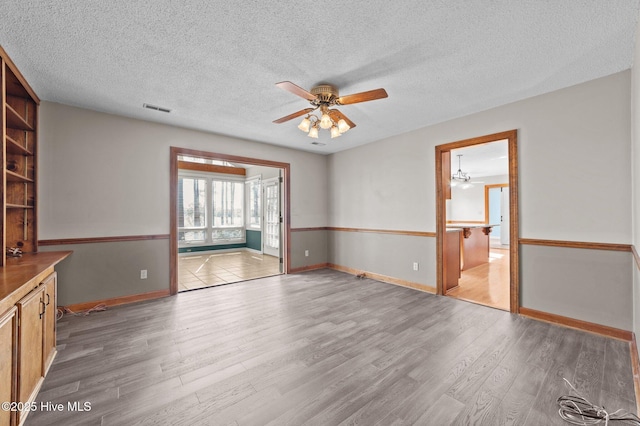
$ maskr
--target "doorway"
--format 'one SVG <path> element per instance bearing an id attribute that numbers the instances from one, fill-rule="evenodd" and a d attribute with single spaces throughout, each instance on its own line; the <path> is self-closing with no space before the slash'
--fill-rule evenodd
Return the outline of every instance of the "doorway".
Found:
<path id="1" fill-rule="evenodd" d="M 280 210 L 281 203 L 280 194 L 280 184 L 279 179 L 270 179 L 264 182 L 263 187 L 264 212 L 263 216 L 264 218 L 263 245 L 262 249 L 265 254 L 277 257 L 280 257 L 280 237 L 281 239 L 280 219 L 281 215 Z"/>
<path id="2" fill-rule="evenodd" d="M 484 186 L 485 192 L 485 222 L 489 224 L 498 224 L 498 226 L 494 226 L 490 236 L 490 247 L 495 248 L 508 249 L 510 239 L 509 234 L 510 213 L 509 210 L 509 184 L 490 184 Z"/>
<path id="3" fill-rule="evenodd" d="M 437 243 L 437 293 L 444 296 L 457 286 L 461 279 L 477 279 L 479 275 L 489 284 L 501 279 L 507 282 L 505 299 L 501 308 L 517 314 L 519 307 L 518 212 L 518 194 L 517 131 L 514 130 L 436 146 L 436 165 Z M 462 174 L 452 173 L 451 161 L 452 157 L 464 164 L 463 148 L 473 147 L 478 148 L 498 141 L 505 141 L 507 149 L 507 175 L 504 182 L 482 181 L 482 178 L 464 180 L 466 172 L 459 170 Z M 485 189 L 484 212 L 480 217 L 477 211 L 476 216 L 470 215 L 467 205 L 461 210 L 465 216 L 447 215 L 447 209 L 451 210 L 452 184 L 463 181 L 465 187 L 480 186 Z M 491 190 L 484 185 L 504 188 L 499 199 L 499 205 L 507 209 L 502 211 L 501 220 L 494 223 L 496 213 L 490 216 Z M 499 244 L 494 250 L 490 249 L 490 236 L 497 227 L 501 238 L 492 240 L 494 245 Z M 490 266 L 495 272 L 493 276 L 489 275 Z M 465 262 L 469 271 L 465 273 Z M 461 223 L 464 219 L 472 219 Z"/>
<path id="4" fill-rule="evenodd" d="M 289 218 L 290 164 L 181 148 L 171 147 L 170 192 L 170 293 L 217 285 L 225 284 L 289 272 L 290 232 Z"/>

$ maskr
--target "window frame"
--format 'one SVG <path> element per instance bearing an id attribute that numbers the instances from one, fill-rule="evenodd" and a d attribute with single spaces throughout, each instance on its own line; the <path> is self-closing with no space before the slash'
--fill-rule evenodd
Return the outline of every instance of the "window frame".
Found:
<path id="1" fill-rule="evenodd" d="M 262 231 L 263 219 L 262 205 L 263 201 L 262 187 L 263 179 L 261 174 L 250 177 L 245 180 L 245 226 L 247 230 Z M 258 200 L 257 213 L 258 219 L 258 223 L 257 225 L 251 222 L 253 216 L 252 213 L 251 192 L 251 186 L 257 183 L 258 189 L 257 194 Z"/>
<path id="2" fill-rule="evenodd" d="M 178 177 L 178 182 L 183 178 L 194 178 L 205 179 L 206 183 L 206 189 L 205 200 L 206 208 L 205 227 L 194 228 L 184 227 L 178 227 L 178 237 L 181 232 L 198 231 L 205 230 L 205 239 L 201 240 L 187 241 L 178 239 L 178 247 L 217 246 L 231 244 L 246 244 L 246 191 L 245 193 L 247 179 L 243 177 L 218 173 L 202 172 L 187 170 L 179 170 Z M 240 187 L 243 192 L 241 197 L 242 201 L 242 212 L 241 216 L 242 222 L 242 226 L 216 226 L 214 218 L 213 181 L 224 182 L 231 182 L 244 183 Z M 214 232 L 222 230 L 226 231 L 240 229 L 241 238 L 219 239 L 213 239 Z"/>

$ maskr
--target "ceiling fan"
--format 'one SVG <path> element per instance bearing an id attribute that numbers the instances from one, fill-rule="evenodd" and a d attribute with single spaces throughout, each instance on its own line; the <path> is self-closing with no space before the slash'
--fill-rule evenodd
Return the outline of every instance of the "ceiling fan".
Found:
<path id="1" fill-rule="evenodd" d="M 332 138 L 338 137 L 343 133 L 356 126 L 352 121 L 341 112 L 333 107 L 370 101 L 388 97 L 387 92 L 382 88 L 344 96 L 340 96 L 337 87 L 327 84 L 322 84 L 314 87 L 308 91 L 286 80 L 275 85 L 280 88 L 305 99 L 313 106 L 272 121 L 277 124 L 282 123 L 306 114 L 306 116 L 298 127 L 303 131 L 308 132 L 308 136 L 318 139 L 318 128 L 330 129 Z M 311 113 L 320 109 L 321 119 Z"/>

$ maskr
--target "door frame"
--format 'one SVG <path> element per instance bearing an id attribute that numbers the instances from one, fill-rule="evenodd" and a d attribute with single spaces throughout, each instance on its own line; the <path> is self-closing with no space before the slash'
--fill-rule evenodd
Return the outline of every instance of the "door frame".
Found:
<path id="1" fill-rule="evenodd" d="M 510 223 L 509 227 L 510 245 L 509 249 L 510 257 L 510 313 L 518 313 L 520 308 L 519 283 L 519 213 L 518 190 L 518 165 L 517 142 L 517 129 L 463 140 L 435 146 L 436 156 L 436 240 L 437 262 L 437 295 L 443 295 L 444 260 L 444 234 L 446 230 L 446 189 L 450 181 L 450 176 L 445 177 L 443 171 L 443 163 L 442 159 L 443 153 L 460 148 L 503 140 L 507 140 L 508 148 L 509 180 L 509 201 Z"/>
<path id="2" fill-rule="evenodd" d="M 290 221 L 290 164 L 272 161 L 211 152 L 171 146 L 170 151 L 170 256 L 169 262 L 170 276 L 169 290 L 171 295 L 178 294 L 178 270 L 177 266 L 178 254 L 178 229 L 177 204 L 178 196 L 177 192 L 178 180 L 178 156 L 182 155 L 240 163 L 250 165 L 271 167 L 281 169 L 283 182 L 282 190 L 283 204 L 283 220 L 284 224 L 281 242 L 284 246 L 282 251 L 283 255 L 283 273 L 290 274 L 290 236 L 291 232 Z"/>
<path id="3" fill-rule="evenodd" d="M 266 198 L 266 185 L 270 183 L 276 183 L 278 187 L 279 194 L 278 195 L 278 200 L 279 216 L 282 217 L 282 204 L 281 187 L 280 176 L 271 178 L 262 181 L 262 208 L 263 212 L 262 231 L 262 251 L 265 255 L 266 227 L 266 211 L 267 207 Z M 282 235 L 281 222 L 279 222 L 279 235 L 279 246 L 280 244 L 279 252 L 281 252 L 282 243 Z M 281 257 L 281 253 L 279 253 L 278 257 Z"/>
<path id="4" fill-rule="evenodd" d="M 509 187 L 509 184 L 490 184 L 484 186 L 484 190 L 485 210 L 485 223 L 489 225 L 489 195 L 490 189 L 497 188 L 502 188 Z"/>

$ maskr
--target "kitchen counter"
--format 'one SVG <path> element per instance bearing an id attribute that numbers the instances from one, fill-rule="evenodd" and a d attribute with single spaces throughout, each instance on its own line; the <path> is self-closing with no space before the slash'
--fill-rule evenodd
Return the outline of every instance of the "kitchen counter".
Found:
<path id="1" fill-rule="evenodd" d="M 458 230 L 462 231 L 460 241 L 460 267 L 462 271 L 470 269 L 489 262 L 489 235 L 493 227 L 499 225 L 491 224 L 469 223 L 454 223 L 446 225 L 447 231 L 452 230 Z"/>

